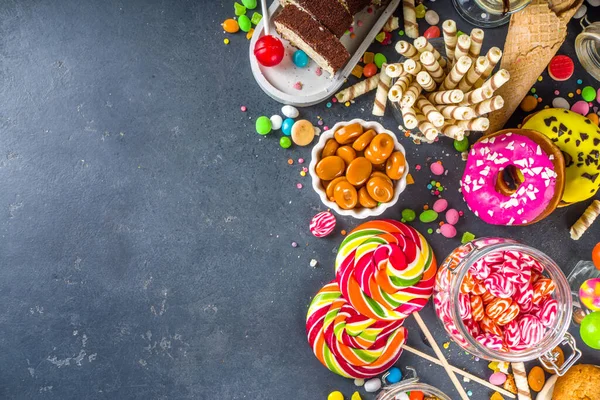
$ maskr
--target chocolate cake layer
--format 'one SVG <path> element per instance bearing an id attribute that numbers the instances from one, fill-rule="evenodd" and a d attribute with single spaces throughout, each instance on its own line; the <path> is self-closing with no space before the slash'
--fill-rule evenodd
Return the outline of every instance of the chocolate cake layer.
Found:
<path id="1" fill-rule="evenodd" d="M 346 7 L 350 13 L 353 16 L 363 9 L 371 3 L 371 0 L 340 0 L 345 3 Z"/>
<path id="2" fill-rule="evenodd" d="M 353 20 L 352 16 L 339 0 L 281 0 L 282 5 L 292 4 L 309 13 L 338 38 L 342 36 L 348 29 L 351 25 Z"/>
<path id="3" fill-rule="evenodd" d="M 350 57 L 349 53 L 336 36 L 323 26 L 309 14 L 292 4 L 289 4 L 278 13 L 273 20 L 277 30 L 281 36 L 288 40 L 295 46 L 303 50 L 322 68 L 327 71 L 332 75 L 344 66 Z"/>

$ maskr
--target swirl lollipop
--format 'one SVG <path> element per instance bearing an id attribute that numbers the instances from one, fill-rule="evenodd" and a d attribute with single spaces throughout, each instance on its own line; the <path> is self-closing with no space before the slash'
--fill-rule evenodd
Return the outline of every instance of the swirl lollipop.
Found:
<path id="1" fill-rule="evenodd" d="M 388 321 L 402 320 L 412 313 L 420 310 L 424 307 L 432 293 L 437 269 L 435 257 L 431 248 L 424 238 L 412 227 L 393 220 L 377 220 L 362 224 L 352 231 L 341 244 L 335 261 L 336 279 L 345 298 L 358 312 L 372 319 Z"/>
<path id="2" fill-rule="evenodd" d="M 361 315 L 344 299 L 337 283 L 333 281 L 322 288 L 317 294 L 311 303 L 307 315 L 306 327 L 309 343 L 319 361 L 331 371 L 348 378 L 368 378 L 381 374 L 387 370 L 397 361 L 401 354 L 403 345 L 406 341 L 407 331 L 402 325 L 403 321 L 396 321 L 390 322 L 374 320 Z"/>

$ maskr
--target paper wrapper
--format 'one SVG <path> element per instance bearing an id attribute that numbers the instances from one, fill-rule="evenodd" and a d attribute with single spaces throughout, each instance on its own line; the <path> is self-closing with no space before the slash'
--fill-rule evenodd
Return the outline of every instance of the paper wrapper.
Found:
<path id="1" fill-rule="evenodd" d="M 565 40 L 567 32 L 566 25 L 581 4 L 584 0 L 552 0 L 552 8 L 559 11 L 559 15 L 550 9 L 547 0 L 533 0 L 531 4 L 523 10 L 512 15 L 501 61 L 501 68 L 508 70 L 511 76 L 510 81 L 498 90 L 494 95 L 500 95 L 506 100 L 503 108 L 490 114 L 490 127 L 487 133 L 492 133 L 501 129 L 519 105 L 522 100 L 537 80 Z"/>

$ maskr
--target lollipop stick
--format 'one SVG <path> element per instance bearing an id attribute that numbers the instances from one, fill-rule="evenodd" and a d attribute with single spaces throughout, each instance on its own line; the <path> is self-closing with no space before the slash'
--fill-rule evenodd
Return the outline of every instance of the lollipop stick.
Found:
<path id="1" fill-rule="evenodd" d="M 261 6 L 263 14 L 262 21 L 263 21 L 264 33 L 265 35 L 269 35 L 269 24 L 270 24 L 267 5 L 265 0 L 261 0 Z"/>
<path id="2" fill-rule="evenodd" d="M 492 390 L 497 391 L 507 397 L 512 398 L 516 398 L 516 396 L 501 387 L 493 385 L 485 380 L 478 377 L 460 369 L 452 365 L 449 365 L 449 368 L 454 372 L 480 384 Z M 441 361 L 434 357 L 420 351 L 405 344 L 404 343 L 403 349 L 407 351 L 425 359 L 437 365 L 443 366 L 442 365 Z"/>
<path id="3" fill-rule="evenodd" d="M 458 392 L 462 400 L 469 400 L 469 398 L 461 384 L 458 379 L 454 373 L 451 369 L 446 359 L 434 338 L 429 330 L 420 316 L 418 312 L 411 313 L 421 329 L 427 338 L 443 367 L 446 371 Z"/>

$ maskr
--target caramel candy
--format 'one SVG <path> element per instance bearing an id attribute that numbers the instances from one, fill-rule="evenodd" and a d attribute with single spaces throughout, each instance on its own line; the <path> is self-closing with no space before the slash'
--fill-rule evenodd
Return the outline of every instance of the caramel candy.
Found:
<path id="1" fill-rule="evenodd" d="M 372 140 L 377 134 L 374 130 L 370 129 L 362 134 L 361 136 L 356 139 L 352 145 L 353 148 L 357 151 L 362 151 L 369 145 Z"/>
<path id="2" fill-rule="evenodd" d="M 375 136 L 365 151 L 365 157 L 374 164 L 379 164 L 384 163 L 394 150 L 394 143 L 393 139 L 390 135 L 385 133 L 382 133 Z"/>
<path id="3" fill-rule="evenodd" d="M 347 145 L 338 148 L 336 152 L 336 155 L 342 158 L 347 166 L 356 158 L 356 152 L 351 146 Z"/>
<path id="4" fill-rule="evenodd" d="M 349 182 L 354 185 L 357 186 L 363 185 L 369 178 L 371 175 L 372 169 L 372 165 L 366 158 L 362 157 L 358 157 L 353 160 L 348 166 L 346 170 L 346 177 Z"/>
<path id="5" fill-rule="evenodd" d="M 373 171 L 371 175 L 371 178 L 376 177 L 380 177 L 384 179 L 390 183 L 393 187 L 393 183 L 391 180 L 385 173 L 378 171 Z"/>
<path id="6" fill-rule="evenodd" d="M 339 147 L 339 143 L 334 139 L 328 139 L 322 151 L 321 158 L 324 158 L 330 156 L 335 155 L 337 150 Z"/>
<path id="7" fill-rule="evenodd" d="M 385 172 L 386 166 L 385 162 L 380 164 L 373 164 L 373 170 L 376 171 Z"/>
<path id="8" fill-rule="evenodd" d="M 352 209 L 357 206 L 358 200 L 358 195 L 356 189 L 347 181 L 341 181 L 334 187 L 334 198 L 339 207 L 343 209 Z"/>
<path id="9" fill-rule="evenodd" d="M 326 196 L 329 200 L 334 201 L 334 189 L 337 184 L 342 181 L 347 181 L 347 178 L 344 176 L 340 176 L 330 181 L 326 187 Z"/>
<path id="10" fill-rule="evenodd" d="M 332 180 L 337 177 L 342 175 L 345 169 L 345 165 L 344 161 L 341 157 L 335 156 L 330 156 L 322 159 L 318 162 L 315 169 L 318 177 L 323 180 Z"/>
<path id="11" fill-rule="evenodd" d="M 363 126 L 358 123 L 352 123 L 337 130 L 334 134 L 335 139 L 339 144 L 343 145 L 351 143 L 356 139 L 364 133 Z"/>
<path id="12" fill-rule="evenodd" d="M 391 155 L 386 162 L 385 170 L 388 177 L 392 179 L 397 180 L 401 179 L 405 172 L 405 168 L 406 162 L 405 157 L 403 153 L 399 151 L 394 151 Z"/>
<path id="13" fill-rule="evenodd" d="M 365 186 L 361 187 L 358 193 L 358 200 L 361 205 L 366 208 L 373 208 L 377 206 L 378 204 L 368 193 L 368 192 Z"/>
<path id="14" fill-rule="evenodd" d="M 394 193 L 394 189 L 389 178 L 385 179 L 380 176 L 375 176 L 370 178 L 366 186 L 368 194 L 376 201 L 383 203 L 388 202 L 393 198 Z"/>

